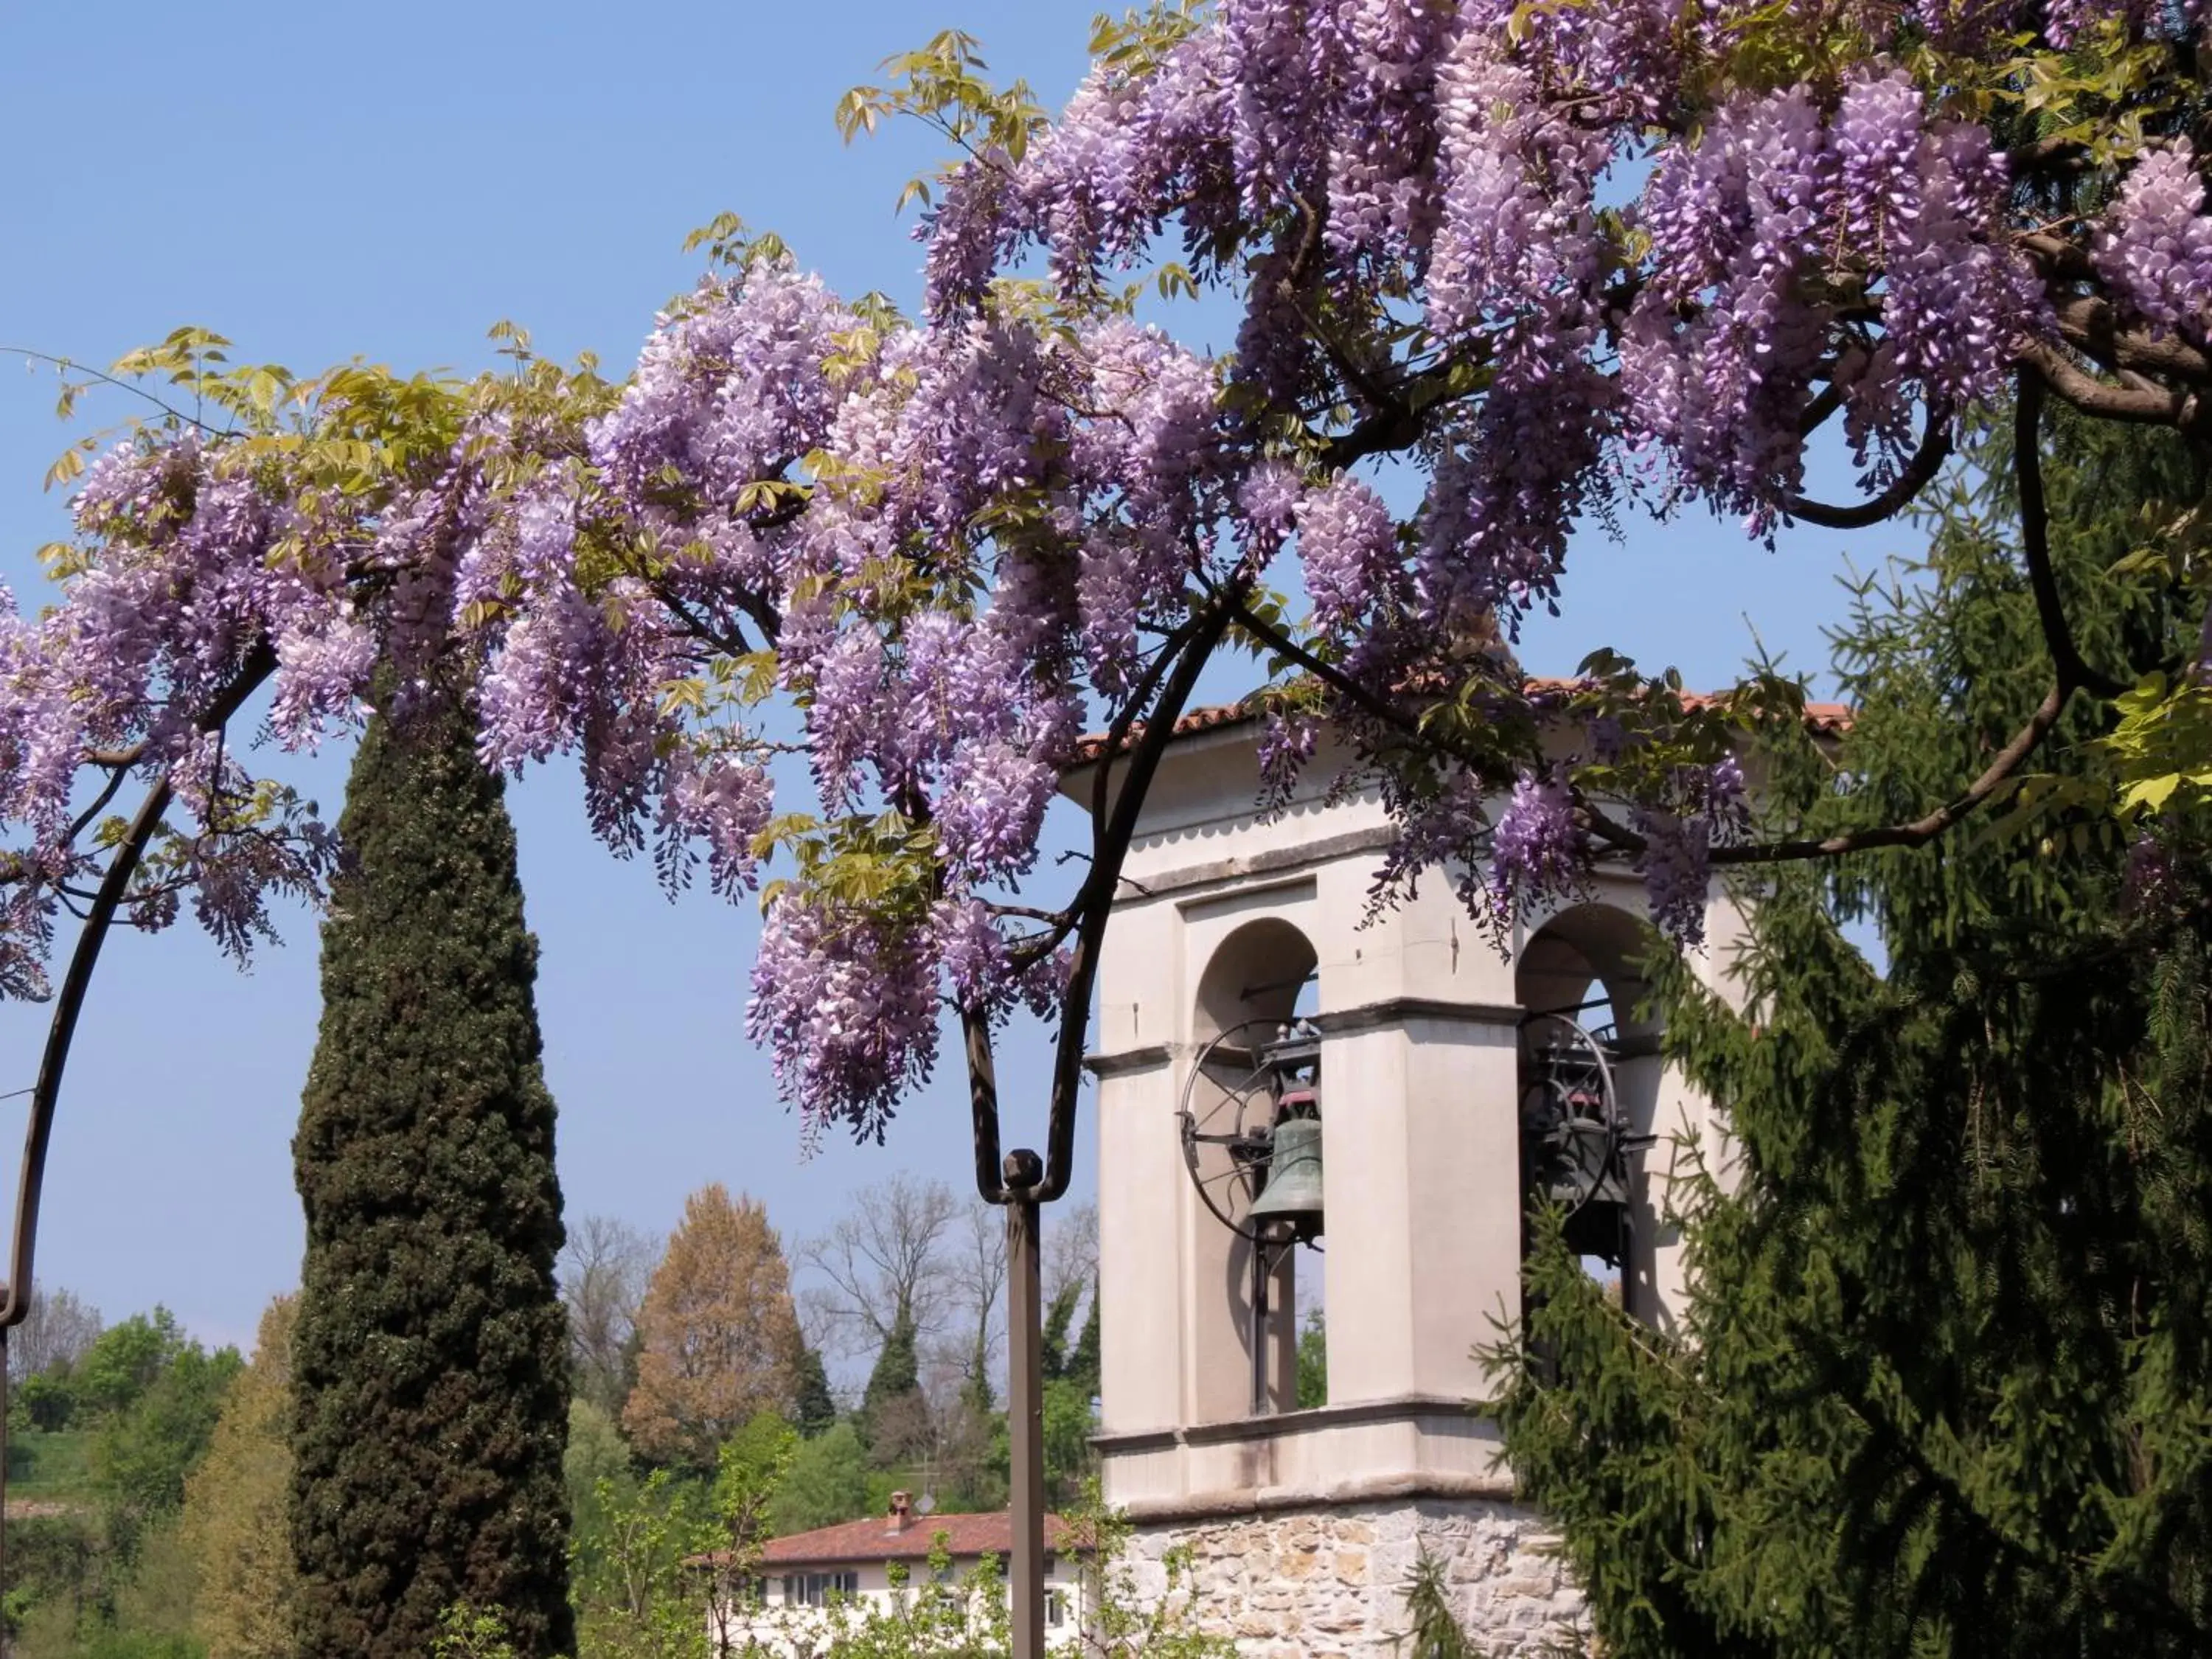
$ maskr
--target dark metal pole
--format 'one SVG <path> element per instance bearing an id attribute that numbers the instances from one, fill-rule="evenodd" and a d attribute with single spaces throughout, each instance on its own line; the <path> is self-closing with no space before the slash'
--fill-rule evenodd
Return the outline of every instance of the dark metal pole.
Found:
<path id="1" fill-rule="evenodd" d="M 1012 1559 L 1010 1565 L 1012 1659 L 1044 1659 L 1044 1504 L 1039 1205 L 1034 1194 L 1042 1175 L 1042 1162 L 1033 1151 L 1017 1150 L 1005 1159 L 1009 1283 L 1009 1426 Z"/>
<path id="2" fill-rule="evenodd" d="M 5 1607 L 6 1469 L 8 1452 L 7 1414 L 10 1407 L 9 1376 L 8 1327 L 0 1324 L 0 1610 Z M 6 1627 L 4 1611 L 0 1611 L 0 1659 L 12 1650 L 13 1644 Z"/>
<path id="3" fill-rule="evenodd" d="M 1270 1408 L 1267 1354 L 1269 1301 L 1264 1225 L 1254 1227 L 1250 1245 L 1249 1334 L 1250 1381 L 1250 1413 L 1255 1417 L 1268 1414 Z"/>

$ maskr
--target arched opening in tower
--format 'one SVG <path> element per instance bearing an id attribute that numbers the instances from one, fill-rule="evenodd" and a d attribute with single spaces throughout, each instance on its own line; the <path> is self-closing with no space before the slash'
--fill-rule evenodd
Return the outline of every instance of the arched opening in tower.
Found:
<path id="1" fill-rule="evenodd" d="M 1567 1240 L 1595 1276 L 1617 1287 L 1626 1309 L 1647 1315 L 1654 1306 L 1651 1253 L 1658 1226 L 1643 1166 L 1652 1137 L 1662 1074 L 1658 1024 L 1639 1018 L 1649 989 L 1637 965 L 1650 937 L 1640 917 L 1613 906 L 1584 902 L 1549 919 L 1522 946 L 1516 963 L 1516 999 L 1521 1006 L 1518 1109 L 1526 1215 L 1545 1202 L 1564 1212 Z"/>
<path id="2" fill-rule="evenodd" d="M 1193 1034 L 1200 1044 L 1179 1120 L 1186 1164 L 1202 1206 L 1197 1222 L 1213 1231 L 1198 1240 L 1202 1317 L 1223 1319 L 1235 1328 L 1248 1381 L 1237 1414 L 1265 1415 L 1293 1409 L 1299 1404 L 1297 1360 L 1300 1257 L 1316 1273 L 1322 1219 L 1322 1041 L 1310 1018 L 1315 1009 L 1317 953 L 1302 930 L 1280 917 L 1262 917 L 1236 928 L 1214 951 L 1198 985 Z M 1202 1389 L 1216 1413 L 1233 1397 L 1224 1389 Z"/>

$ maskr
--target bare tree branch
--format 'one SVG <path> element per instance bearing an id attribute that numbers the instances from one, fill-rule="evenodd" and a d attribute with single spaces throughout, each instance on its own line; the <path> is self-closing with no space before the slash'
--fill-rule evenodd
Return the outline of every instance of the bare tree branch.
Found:
<path id="1" fill-rule="evenodd" d="M 857 1192 L 852 1208 L 823 1236 L 801 1243 L 795 1258 L 822 1281 L 808 1304 L 823 1322 L 823 1340 L 843 1353 L 857 1353 L 881 1345 L 903 1316 L 921 1336 L 937 1332 L 951 1295 L 946 1254 L 960 1208 L 951 1190 L 940 1181 L 921 1181 L 902 1173 Z"/>
<path id="2" fill-rule="evenodd" d="M 1042 1240 L 1042 1288 L 1044 1305 L 1051 1305 L 1071 1290 L 1088 1287 L 1096 1278 L 1099 1268 L 1098 1217 L 1096 1203 L 1086 1203 L 1062 1211 Z"/>
<path id="3" fill-rule="evenodd" d="M 949 1279 L 969 1325 L 967 1346 L 960 1357 L 962 1375 L 969 1384 L 985 1383 L 996 1371 L 1004 1341 L 1002 1303 L 1006 1287 L 1008 1267 L 1004 1214 L 997 1206 L 973 1202 L 963 1207 L 955 1238 L 947 1252 Z"/>
<path id="4" fill-rule="evenodd" d="M 570 1219 L 555 1273 L 568 1320 L 572 1375 L 576 1393 L 617 1419 L 629 1381 L 631 1341 L 649 1279 L 662 1252 L 662 1243 L 625 1220 L 592 1213 Z"/>
<path id="5" fill-rule="evenodd" d="M 1076 1107 L 1082 1080 L 1091 1000 L 1105 928 L 1118 888 L 1121 871 L 1152 781 L 1199 680 L 1245 596 L 1246 584 L 1241 580 L 1200 611 L 1204 620 L 1175 654 L 1175 666 L 1131 750 L 1128 773 L 1107 817 L 1094 817 L 1093 864 L 1073 907 L 1081 917 L 1066 987 L 1060 1000 L 1062 1012 L 1048 1098 L 1048 1147 L 1042 1181 L 1032 1195 L 1038 1204 L 1049 1204 L 1064 1195 L 1073 1174 Z"/>
<path id="6" fill-rule="evenodd" d="M 1919 819 L 1814 840 L 1790 840 L 1714 848 L 1711 856 L 1714 865 L 1761 865 L 1828 857 L 1880 848 L 1918 846 L 1937 838 L 1990 799 L 2040 745 L 2057 721 L 2066 699 L 2067 687 L 2055 682 L 2033 715 L 1965 792 Z"/>

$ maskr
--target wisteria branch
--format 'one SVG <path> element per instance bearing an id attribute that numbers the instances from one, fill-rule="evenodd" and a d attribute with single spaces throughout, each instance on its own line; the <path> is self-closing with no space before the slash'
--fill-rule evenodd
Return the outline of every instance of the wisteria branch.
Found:
<path id="1" fill-rule="evenodd" d="M 1074 1121 L 1099 946 L 1145 793 L 1199 678 L 1229 622 L 1229 605 L 1219 601 L 1200 608 L 1170 635 L 1123 704 L 1103 750 L 1093 798 L 1094 838 L 1088 873 L 1066 910 L 1054 914 L 994 906 L 1006 914 L 1023 914 L 1052 927 L 1051 947 L 1073 931 L 1077 934 L 1068 982 L 1060 997 L 1061 1018 L 1048 1109 L 1048 1152 L 1042 1184 L 1018 1193 L 1009 1186 L 1001 1154 L 1000 1109 L 988 1012 L 980 1008 L 962 1006 L 960 1012 L 969 1089 L 976 1186 L 984 1202 L 1001 1205 L 1019 1197 L 1047 1204 L 1063 1195 L 1072 1178 Z M 1128 750 L 1128 769 L 1121 796 L 1109 803 L 1107 780 L 1113 757 Z M 1164 677 L 1167 684 L 1147 707 Z"/>
<path id="2" fill-rule="evenodd" d="M 2197 417 L 2198 398 L 2194 392 L 2162 386 L 2116 386 L 2100 380 L 2082 369 L 2062 349 L 2044 342 L 2033 342 L 2023 348 L 2016 359 L 2021 365 L 2034 368 L 2059 398 L 2087 415 L 2123 422 L 2186 428 Z"/>
<path id="3" fill-rule="evenodd" d="M 1041 1204 L 1054 1201 L 1065 1194 L 1073 1175 L 1076 1104 L 1079 1093 L 1091 1002 L 1105 927 L 1118 890 L 1120 874 L 1151 784 L 1180 718 L 1245 594 L 1241 585 L 1197 613 L 1194 629 L 1174 656 L 1175 665 L 1132 749 L 1122 787 L 1104 822 L 1094 821 L 1093 865 L 1073 906 L 1080 917 L 1067 985 L 1061 998 L 1062 1015 L 1050 1088 L 1048 1150 L 1044 1181 L 1030 1196 Z"/>
<path id="4" fill-rule="evenodd" d="M 1717 846 L 1711 854 L 1715 864 L 1769 864 L 1833 857 L 1884 847 L 1917 846 L 1940 836 L 1996 793 L 2040 745 L 2057 720 L 2070 686 L 2055 685 L 2043 704 L 1978 778 L 1961 794 L 1919 819 L 1817 839 L 1797 839 Z M 1462 760 L 1414 720 L 1299 647 L 1279 629 L 1245 610 L 1237 618 L 1291 659 L 1357 701 L 1360 707 L 1440 754 Z M 1575 791 L 1577 818 L 1589 835 L 1613 852 L 1633 856 L 1645 851 L 1647 840 Z"/>
<path id="5" fill-rule="evenodd" d="M 1790 517 L 1825 528 L 1847 530 L 1866 528 L 1887 520 L 1910 505 L 1933 478 L 1953 452 L 1950 411 L 1931 407 L 1927 412 L 1923 440 L 1914 455 L 1890 485 L 1872 498 L 1845 507 L 1836 507 L 1797 495 L 1784 497 L 1784 510 Z"/>
<path id="6" fill-rule="evenodd" d="M 179 422 L 216 439 L 230 439 L 243 435 L 235 428 L 216 427 L 170 404 L 143 386 L 64 357 L 17 346 L 0 345 L 0 355 L 14 356 L 31 363 L 50 366 L 62 374 L 78 374 L 88 380 L 138 398 Z"/>
<path id="7" fill-rule="evenodd" d="M 1091 813 L 1094 823 L 1103 823 L 1107 816 L 1113 760 L 1128 743 L 1131 733 L 1180 648 L 1200 624 L 1204 611 L 1194 607 L 1190 616 L 1167 635 L 1126 699 L 1106 735 L 1092 792 Z"/>
<path id="8" fill-rule="evenodd" d="M 114 799 L 128 775 L 125 769 L 112 769 L 106 782 L 93 801 L 73 820 L 64 839 L 65 844 L 73 844 L 82 832 L 100 817 Z"/>
<path id="9" fill-rule="evenodd" d="M 2023 364 L 2018 375 L 2014 409 L 2014 468 L 2020 506 L 2022 549 L 2042 631 L 2063 693 L 2078 687 L 2103 700 L 2118 696 L 2126 687 L 2092 668 L 2081 656 L 2067 623 L 2048 545 L 2048 508 L 2044 489 L 2039 451 L 2039 422 L 2045 392 L 2044 380 L 2033 366 Z"/>
<path id="10" fill-rule="evenodd" d="M 1234 615 L 1237 625 L 1251 632 L 1271 648 L 1356 705 L 1360 710 L 1403 734 L 1441 753 L 1448 753 L 1411 714 L 1382 697 L 1358 680 L 1301 646 L 1280 627 L 1266 620 L 1247 605 L 1238 605 Z"/>
<path id="11" fill-rule="evenodd" d="M 2067 687 L 2055 682 L 2028 720 L 1964 792 L 1917 820 L 1816 838 L 1714 847 L 1710 856 L 1715 865 L 1763 865 L 1832 857 L 1883 848 L 1920 846 L 1938 838 L 1992 798 L 2044 742 L 2058 720 L 2066 700 Z"/>
<path id="12" fill-rule="evenodd" d="M 173 791 L 170 775 L 165 773 L 149 792 L 113 855 L 85 919 L 50 1017 L 48 1035 L 30 1102 L 8 1280 L 0 1290 L 0 1333 L 21 1322 L 27 1313 L 39 1206 L 54 1110 L 83 1004 L 102 946 L 148 848 L 158 831 Z M 203 732 L 222 727 L 277 667 L 274 649 L 264 641 L 258 642 L 228 685 L 212 702 L 197 722 Z"/>

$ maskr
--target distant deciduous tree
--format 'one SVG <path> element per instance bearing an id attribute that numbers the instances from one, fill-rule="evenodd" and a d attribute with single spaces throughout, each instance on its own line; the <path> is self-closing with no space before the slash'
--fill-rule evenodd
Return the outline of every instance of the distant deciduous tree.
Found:
<path id="1" fill-rule="evenodd" d="M 1042 1241 L 1042 1288 L 1048 1307 L 1071 1296 L 1078 1304 L 1098 1273 L 1097 1209 L 1094 1202 L 1072 1206 L 1048 1222 Z"/>
<path id="2" fill-rule="evenodd" d="M 1326 1328 L 1324 1312 L 1317 1307 L 1310 1310 L 1298 1334 L 1296 1356 L 1296 1405 L 1300 1409 L 1311 1409 L 1328 1404 Z"/>
<path id="3" fill-rule="evenodd" d="M 185 1346 L 188 1340 L 167 1307 L 157 1305 L 150 1314 L 136 1314 L 102 1332 L 86 1348 L 73 1371 L 73 1389 L 80 1409 L 94 1412 L 115 1411 L 129 1406 L 150 1387 Z"/>
<path id="4" fill-rule="evenodd" d="M 684 1215 L 652 1277 L 639 1317 L 638 1378 L 623 1412 L 623 1423 L 639 1451 L 648 1457 L 711 1469 L 720 1443 L 763 1410 L 790 1411 L 802 1344 L 781 1242 L 761 1204 L 714 1183 L 688 1198 Z"/>
<path id="5" fill-rule="evenodd" d="M 275 1299 L 262 1316 L 252 1361 L 234 1383 L 216 1425 L 206 1456 L 185 1480 L 181 1541 L 198 1571 L 197 1629 L 210 1659 L 291 1659 L 297 1649 L 294 1624 L 297 1578 L 293 1561 L 287 1512 L 292 1459 L 289 1443 L 290 1385 L 289 1349 L 298 1298 L 289 1294 Z"/>
<path id="6" fill-rule="evenodd" d="M 1068 1358 L 1065 1376 L 1079 1389 L 1085 1401 L 1097 1397 L 1101 1391 L 1101 1338 L 1099 1299 L 1094 1284 L 1085 1319 Z"/>
<path id="7" fill-rule="evenodd" d="M 168 1322 L 159 1367 L 142 1385 L 134 1383 L 119 1405 L 110 1407 L 95 1430 L 88 1456 L 94 1481 L 109 1506 L 111 1531 L 120 1543 L 134 1541 L 139 1527 L 154 1516 L 175 1511 L 183 1502 L 185 1475 L 209 1446 L 228 1389 L 244 1367 L 236 1349 L 226 1347 L 210 1354 L 200 1344 L 183 1338 Z"/>
<path id="8" fill-rule="evenodd" d="M 949 1256 L 949 1272 L 955 1292 L 966 1316 L 966 1347 L 957 1361 L 963 1380 L 963 1401 L 975 1414 L 989 1416 L 997 1401 L 993 1380 L 1000 1369 L 1004 1335 L 1000 1305 L 1006 1285 L 1007 1266 L 1004 1212 L 997 1207 L 972 1201 L 967 1207 Z"/>
<path id="9" fill-rule="evenodd" d="M 49 1291 L 34 1287 L 28 1299 L 25 1319 L 7 1334 L 8 1375 L 11 1384 L 20 1384 L 34 1376 L 70 1371 L 105 1328 L 100 1312 L 64 1287 Z"/>
<path id="10" fill-rule="evenodd" d="M 620 1218 L 589 1214 L 568 1222 L 567 1240 L 557 1262 L 556 1274 L 568 1318 L 572 1385 L 575 1396 L 617 1418 L 635 1382 L 636 1319 L 659 1249 L 655 1241 L 643 1231 Z"/>
<path id="11" fill-rule="evenodd" d="M 787 1478 L 769 1504 L 769 1518 L 774 1532 L 780 1536 L 866 1516 L 872 1510 L 868 1452 L 853 1423 L 842 1420 L 811 1440 L 804 1441 L 794 1451 Z"/>
<path id="12" fill-rule="evenodd" d="M 947 1273 L 946 1251 L 961 1206 L 952 1190 L 942 1182 L 917 1180 L 902 1173 L 857 1192 L 851 1207 L 826 1235 L 802 1245 L 799 1260 L 823 1282 L 809 1304 L 817 1311 L 824 1340 L 843 1353 L 879 1352 L 902 1324 L 915 1342 L 934 1334 L 954 1291 Z"/>

